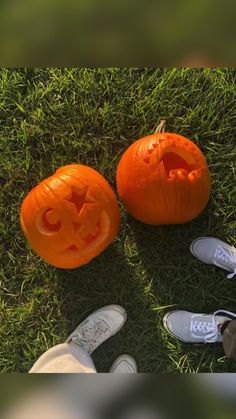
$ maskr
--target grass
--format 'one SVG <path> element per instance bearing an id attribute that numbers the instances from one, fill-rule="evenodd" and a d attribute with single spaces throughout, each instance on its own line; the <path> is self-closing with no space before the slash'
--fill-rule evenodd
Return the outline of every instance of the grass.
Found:
<path id="1" fill-rule="evenodd" d="M 1 257 L 0 280 L 0 372 L 27 372 L 40 354 L 57 343 L 63 342 L 67 336 L 86 315 L 103 305 L 115 303 L 122 304 L 128 312 L 128 321 L 123 329 L 93 354 L 98 371 L 106 372 L 117 356 L 124 352 L 135 356 L 140 372 L 236 372 L 236 363 L 225 358 L 221 345 L 192 346 L 182 344 L 168 335 L 162 327 L 162 316 L 170 309 L 184 309 L 202 312 L 211 312 L 219 308 L 236 311 L 236 281 L 227 281 L 225 272 L 215 267 L 202 264 L 193 258 L 188 250 L 191 240 L 202 235 L 213 235 L 236 245 L 236 175 L 235 116 L 236 106 L 235 69 L 79 69 L 1 69 L 0 74 L 0 246 Z M 210 167 L 213 183 L 212 197 L 207 209 L 193 222 L 180 226 L 147 226 L 135 220 L 122 208 L 122 225 L 118 237 L 106 251 L 86 266 L 73 270 L 61 270 L 44 263 L 29 247 L 20 228 L 19 213 L 21 202 L 31 188 L 62 165 L 77 162 L 89 165 L 101 172 L 115 189 L 115 174 L 118 161 L 124 151 L 134 140 L 151 133 L 161 118 L 167 118 L 170 131 L 179 133 L 193 140 L 204 152 Z"/>

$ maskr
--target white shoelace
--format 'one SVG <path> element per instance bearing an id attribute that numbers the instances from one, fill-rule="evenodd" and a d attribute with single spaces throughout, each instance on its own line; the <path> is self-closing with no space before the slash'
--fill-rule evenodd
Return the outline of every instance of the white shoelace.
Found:
<path id="1" fill-rule="evenodd" d="M 222 246 L 217 246 L 217 247 L 214 254 L 214 258 L 217 260 L 225 262 L 225 264 L 231 265 L 235 265 L 234 269 L 233 269 L 232 273 L 228 274 L 227 277 L 228 279 L 232 279 L 236 274 L 236 261 L 232 260 L 232 258 L 229 252 L 225 250 Z M 220 263 L 219 264 L 220 266 Z"/>
<path id="2" fill-rule="evenodd" d="M 204 342 L 207 343 L 213 343 L 217 341 L 218 340 L 218 336 L 220 333 L 219 324 L 220 323 L 216 321 L 216 315 L 220 314 L 218 313 L 224 314 L 229 316 L 229 318 L 236 318 L 236 314 L 233 313 L 225 310 L 216 310 L 212 315 L 212 320 L 211 322 L 195 320 L 191 320 L 190 325 L 190 331 L 193 337 L 196 338 L 202 339 L 202 334 L 205 334 L 204 338 Z M 201 334 L 196 334 L 199 333 Z"/>

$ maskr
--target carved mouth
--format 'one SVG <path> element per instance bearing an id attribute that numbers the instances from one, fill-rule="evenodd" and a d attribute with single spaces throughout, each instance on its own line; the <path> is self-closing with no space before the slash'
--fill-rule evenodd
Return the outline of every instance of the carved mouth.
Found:
<path id="1" fill-rule="evenodd" d="M 204 169 L 196 155 L 196 152 L 191 145 L 187 144 L 185 145 L 185 149 L 182 147 L 178 147 L 178 145 L 172 141 L 166 150 L 162 150 L 156 154 L 156 150 L 159 144 L 160 143 L 153 143 L 148 150 L 148 155 L 144 158 L 144 162 L 148 165 L 152 166 L 153 168 L 157 165 L 160 170 L 165 173 L 166 178 L 171 181 L 175 178 L 183 179 L 186 178 L 190 181 L 199 177 L 201 173 Z M 161 141 L 164 142 L 165 138 Z"/>
<path id="2" fill-rule="evenodd" d="M 105 242 L 109 234 L 110 224 L 110 220 L 108 214 L 103 210 L 101 214 L 99 219 L 96 225 L 97 229 L 96 233 L 92 234 L 88 234 L 84 237 L 80 237 L 77 244 L 74 243 L 60 251 L 59 253 L 63 253 L 65 255 L 77 257 L 82 255 L 84 252 L 88 252 L 97 247 L 101 246 L 103 242 Z"/>
<path id="3" fill-rule="evenodd" d="M 100 233 L 100 222 L 97 223 L 98 232 L 94 235 L 90 234 L 83 238 L 82 239 L 82 240 L 86 246 L 87 245 L 91 243 L 97 238 Z M 76 244 L 72 244 L 64 249 L 65 251 L 69 250 L 70 251 L 77 251 L 81 250 Z"/>
<path id="4" fill-rule="evenodd" d="M 183 157 L 176 153 L 172 152 L 168 152 L 164 154 L 164 155 L 160 161 L 160 162 L 163 166 L 168 180 L 172 180 L 176 178 L 176 177 L 180 179 L 187 179 L 191 181 L 200 177 L 203 169 L 203 167 L 199 166 L 200 165 L 196 163 L 194 164 L 189 164 Z"/>
<path id="5" fill-rule="evenodd" d="M 188 174 L 190 173 L 197 168 L 196 165 L 189 165 L 186 160 L 177 154 L 172 152 L 167 152 L 160 161 L 163 162 L 163 163 L 167 177 L 171 177 L 170 176 L 171 171 L 176 170 L 183 170 Z"/>
<path id="6" fill-rule="evenodd" d="M 180 180 L 186 179 L 189 181 L 193 181 L 200 177 L 204 168 L 201 164 L 199 159 L 196 155 L 196 152 L 187 150 L 181 149 L 175 146 L 174 149 L 171 147 L 164 153 L 159 161 L 158 165 L 163 172 L 165 173 L 167 180 L 172 181 L 176 178 Z"/>

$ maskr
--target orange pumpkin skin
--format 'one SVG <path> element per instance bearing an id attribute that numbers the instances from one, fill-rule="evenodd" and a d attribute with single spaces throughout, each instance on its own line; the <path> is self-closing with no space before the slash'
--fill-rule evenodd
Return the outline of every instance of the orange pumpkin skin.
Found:
<path id="1" fill-rule="evenodd" d="M 182 136 L 172 133 L 157 133 L 143 138 L 133 143 L 126 151 L 123 155 L 119 163 L 116 176 L 118 193 L 126 209 L 132 216 L 141 221 L 148 224 L 179 224 L 188 222 L 197 217 L 206 206 L 210 196 L 211 190 L 211 180 L 209 170 L 205 159 L 201 151 L 193 142 Z"/>
<path id="2" fill-rule="evenodd" d="M 89 167 L 82 165 L 68 165 L 57 170 L 54 175 L 46 179 L 30 191 L 23 202 L 21 208 L 20 220 L 25 235 L 34 251 L 47 262 L 57 267 L 64 268 L 74 268 L 86 264 L 103 251 L 115 238 L 118 232 L 120 223 L 120 213 L 116 196 L 108 183 L 98 172 Z"/>

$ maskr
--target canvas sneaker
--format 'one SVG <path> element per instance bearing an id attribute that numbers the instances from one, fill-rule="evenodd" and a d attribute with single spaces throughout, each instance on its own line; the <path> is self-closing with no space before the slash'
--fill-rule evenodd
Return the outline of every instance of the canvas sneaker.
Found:
<path id="1" fill-rule="evenodd" d="M 67 344 L 72 341 L 77 344 L 84 348 L 91 355 L 101 344 L 112 336 L 116 334 L 123 326 L 126 322 L 127 316 L 126 312 L 124 308 L 118 305 L 108 305 L 96 311 L 86 318 L 74 331 L 67 340 Z"/>
<path id="2" fill-rule="evenodd" d="M 236 318 L 236 314 L 224 310 L 220 310 L 216 311 L 212 314 L 208 314 L 194 313 L 186 311 L 180 310 L 176 310 L 178 311 L 167 312 L 163 319 L 163 323 L 166 330 L 173 336 L 179 339 L 184 342 L 195 343 L 206 343 L 223 342 L 223 336 L 220 331 L 221 327 L 226 321 L 230 321 L 234 318 Z"/>
<path id="3" fill-rule="evenodd" d="M 119 356 L 113 364 L 110 370 L 110 373 L 137 373 L 137 365 L 135 359 L 130 356 L 126 354 L 122 354 L 124 355 Z"/>
<path id="4" fill-rule="evenodd" d="M 200 237 L 193 241 L 190 247 L 191 253 L 199 260 L 208 264 L 213 264 L 230 272 L 227 276 L 228 279 L 232 279 L 236 274 L 236 248 L 216 238 L 210 237 Z"/>

